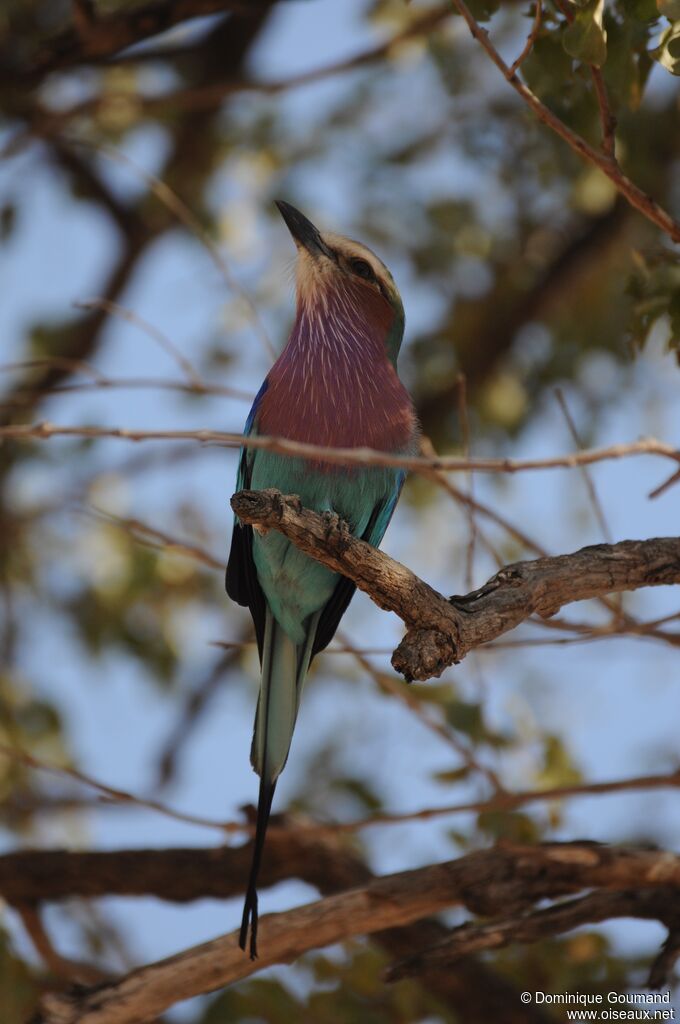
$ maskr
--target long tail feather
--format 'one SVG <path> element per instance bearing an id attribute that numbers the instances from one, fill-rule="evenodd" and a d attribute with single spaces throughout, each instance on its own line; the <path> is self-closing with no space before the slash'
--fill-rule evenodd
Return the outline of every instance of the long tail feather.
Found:
<path id="1" fill-rule="evenodd" d="M 260 776 L 260 783 L 253 853 L 244 906 L 239 942 L 242 949 L 246 949 L 249 927 L 250 931 L 250 957 L 255 960 L 257 953 L 258 898 L 257 885 L 268 823 L 277 780 L 286 762 L 294 730 L 301 691 L 309 664 L 318 615 L 310 621 L 307 639 L 304 645 L 295 645 L 267 608 L 263 646 L 261 687 L 255 721 L 251 758 L 254 769 Z"/>
<path id="2" fill-rule="evenodd" d="M 241 949 L 246 950 L 249 926 L 250 928 L 250 957 L 253 961 L 257 956 L 258 907 L 257 881 L 260 869 L 266 833 L 276 786 L 276 782 L 270 782 L 265 778 L 261 778 L 260 783 L 253 854 L 246 892 L 239 939 Z"/>

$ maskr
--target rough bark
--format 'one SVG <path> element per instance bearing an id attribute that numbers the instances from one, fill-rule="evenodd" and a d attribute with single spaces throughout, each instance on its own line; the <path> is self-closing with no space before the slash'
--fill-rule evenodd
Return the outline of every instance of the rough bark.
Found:
<path id="1" fill-rule="evenodd" d="M 354 581 L 379 607 L 396 613 L 404 622 L 408 631 L 392 657 L 392 666 L 408 680 L 423 680 L 440 675 L 447 666 L 461 661 L 473 649 L 495 639 L 536 614 L 546 618 L 555 614 L 563 605 L 620 591 L 680 582 L 680 538 L 655 538 L 589 546 L 570 554 L 519 562 L 504 567 L 482 587 L 462 597 L 445 598 L 399 562 L 351 534 L 347 525 L 336 514 L 320 514 L 304 508 L 296 496 L 284 496 L 275 490 L 238 492 L 232 499 L 232 506 L 241 521 L 280 531 L 307 554 Z"/>
<path id="2" fill-rule="evenodd" d="M 412 923 L 455 904 L 485 916 L 522 914 L 538 901 L 557 898 L 589 888 L 626 894 L 628 910 L 634 909 L 632 893 L 640 893 L 641 916 L 649 916 L 649 901 L 660 895 L 659 915 L 680 889 L 680 858 L 664 851 L 611 847 L 585 842 L 530 846 L 511 844 L 473 853 L 453 861 L 389 875 L 292 911 L 264 916 L 260 922 L 260 959 L 252 962 L 239 947 L 237 931 L 136 970 L 121 979 L 89 989 L 45 995 L 36 1024 L 146 1024 L 177 1001 L 227 985 L 272 964 L 289 962 L 311 949 L 320 948 L 355 935 L 370 934 Z M 593 904 L 593 914 L 600 921 L 602 908 Z M 575 922 L 584 924 L 584 914 L 576 914 Z"/>

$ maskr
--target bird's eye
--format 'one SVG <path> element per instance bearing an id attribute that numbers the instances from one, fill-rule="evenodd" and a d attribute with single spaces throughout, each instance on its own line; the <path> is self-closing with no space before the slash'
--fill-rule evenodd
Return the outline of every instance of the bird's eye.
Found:
<path id="1" fill-rule="evenodd" d="M 350 261 L 350 266 L 354 274 L 364 279 L 371 281 L 375 281 L 376 279 L 373 269 L 367 261 L 363 259 L 358 258 Z"/>

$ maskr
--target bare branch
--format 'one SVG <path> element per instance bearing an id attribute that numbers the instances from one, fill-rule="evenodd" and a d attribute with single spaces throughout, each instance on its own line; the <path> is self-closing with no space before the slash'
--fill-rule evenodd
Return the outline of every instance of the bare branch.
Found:
<path id="1" fill-rule="evenodd" d="M 44 995 L 36 1024 L 145 1024 L 173 1003 L 227 985 L 275 963 L 289 962 L 311 949 L 327 946 L 355 935 L 371 934 L 412 923 L 450 906 L 463 905 L 478 914 L 515 914 L 540 899 L 557 898 L 589 887 L 619 892 L 634 889 L 676 893 L 680 885 L 680 858 L 668 852 L 604 846 L 587 842 L 530 846 L 510 845 L 473 853 L 453 861 L 390 875 L 286 913 L 267 915 L 260 920 L 261 958 L 252 962 L 238 946 L 237 931 L 136 970 L 115 982 L 90 990 Z"/>
<path id="2" fill-rule="evenodd" d="M 582 466 L 581 472 L 593 511 L 606 542 L 612 542 L 612 534 L 606 519 L 604 510 L 588 467 Z M 555 391 L 556 397 L 570 433 L 578 449 L 582 450 L 584 446 L 562 389 L 558 387 Z"/>
<path id="3" fill-rule="evenodd" d="M 195 391 L 203 391 L 207 385 L 191 362 L 164 333 L 133 311 L 114 301 L 103 298 L 93 298 L 74 302 L 75 308 L 86 310 L 100 309 L 112 315 L 117 316 L 140 329 L 155 341 L 170 357 L 179 367 Z"/>
<path id="4" fill-rule="evenodd" d="M 516 73 L 522 64 L 530 54 L 540 31 L 542 20 L 542 0 L 535 0 L 535 13 L 532 28 L 526 40 L 525 45 L 521 52 L 511 66 L 510 70 L 512 74 Z"/>
<path id="5" fill-rule="evenodd" d="M 232 508 L 243 522 L 279 530 L 300 549 L 323 564 L 349 578 L 381 608 L 397 613 L 407 627 L 407 633 L 392 657 L 393 667 L 407 678 L 424 680 L 439 675 L 448 665 L 460 662 L 471 650 L 498 637 L 535 614 L 546 618 L 556 613 L 562 605 L 615 592 L 680 582 L 680 538 L 660 538 L 586 547 L 572 554 L 515 563 L 505 567 L 476 592 L 448 600 L 402 565 L 365 542 L 353 537 L 345 523 L 335 514 L 318 514 L 302 507 L 298 498 L 268 490 L 238 492 L 232 499 Z"/>
<path id="6" fill-rule="evenodd" d="M 30 905 L 23 904 L 15 907 L 21 919 L 23 925 L 36 951 L 50 971 L 57 977 L 63 978 L 68 981 L 92 985 L 106 980 L 109 976 L 93 965 L 72 960 L 61 955 L 55 948 L 46 929 L 38 909 Z"/>
<path id="7" fill-rule="evenodd" d="M 26 751 L 16 746 L 0 743 L 0 756 L 37 771 L 68 778 L 97 791 L 105 800 L 149 809 L 185 823 L 218 830 L 221 834 L 226 834 L 243 831 L 243 825 L 236 822 L 224 822 L 173 809 L 159 801 L 110 786 L 75 769 L 51 764 L 42 761 Z"/>
<path id="8" fill-rule="evenodd" d="M 32 424 L 0 425 L 0 440 L 20 441 L 43 440 L 59 437 L 102 439 L 110 438 L 131 441 L 193 441 L 203 444 L 215 444 L 230 448 L 239 447 L 268 451 L 337 465 L 386 466 L 420 473 L 424 471 L 510 473 L 559 468 L 571 468 L 638 455 L 658 456 L 680 464 L 680 451 L 669 444 L 650 438 L 543 459 L 475 458 L 462 458 L 454 456 L 438 456 L 431 458 L 390 454 L 369 448 L 332 448 L 280 438 L 201 429 L 193 430 L 139 430 L 119 427 L 77 426 L 60 425 L 44 421 Z"/>
<path id="9" fill-rule="evenodd" d="M 458 814 L 479 813 L 493 811 L 510 811 L 536 803 L 551 802 L 583 796 L 607 795 L 613 793 L 642 791 L 652 789 L 680 789 L 680 769 L 673 772 L 597 782 L 586 782 L 537 790 L 510 791 L 501 789 L 488 799 L 420 809 L 414 812 L 394 813 L 380 813 L 355 821 L 318 826 L 327 832 L 356 831 L 368 827 L 422 821 Z"/>

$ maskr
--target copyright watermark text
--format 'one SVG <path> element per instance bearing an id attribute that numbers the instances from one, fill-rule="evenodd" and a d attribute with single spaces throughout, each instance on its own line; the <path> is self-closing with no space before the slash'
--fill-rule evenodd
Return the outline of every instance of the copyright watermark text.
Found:
<path id="1" fill-rule="evenodd" d="M 521 994 L 521 1001 L 526 1004 L 553 1005 L 572 1007 L 565 1015 L 567 1020 L 582 1021 L 676 1021 L 675 1011 L 670 1004 L 670 990 L 660 992 L 635 992 L 583 993 L 577 992 L 551 993 L 539 991 L 526 991 Z"/>

